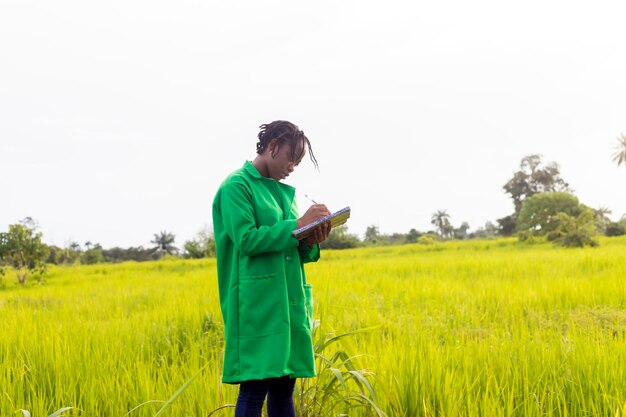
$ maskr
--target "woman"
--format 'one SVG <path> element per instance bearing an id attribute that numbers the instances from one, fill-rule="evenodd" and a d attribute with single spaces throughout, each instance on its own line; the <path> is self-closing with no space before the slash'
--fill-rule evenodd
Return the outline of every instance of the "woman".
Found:
<path id="1" fill-rule="evenodd" d="M 315 377 L 313 348 L 311 337 L 312 306 L 311 287 L 306 281 L 303 264 L 319 260 L 319 243 L 326 239 L 330 231 L 330 224 L 325 224 L 306 240 L 299 241 L 293 237 L 292 231 L 331 213 L 322 203 L 310 207 L 303 216 L 298 218 L 294 188 L 281 182 L 298 166 L 308 149 L 312 162 L 318 167 L 309 140 L 297 126 L 287 121 L 276 121 L 260 126 L 256 157 L 226 178 L 216 193 L 213 204 L 213 222 L 216 244 L 220 304 L 224 320 L 226 341 L 222 382 L 227 383 L 240 383 L 240 390 L 234 417 L 260 416 L 266 394 L 269 417 L 295 417 L 293 398 L 296 377 Z"/>

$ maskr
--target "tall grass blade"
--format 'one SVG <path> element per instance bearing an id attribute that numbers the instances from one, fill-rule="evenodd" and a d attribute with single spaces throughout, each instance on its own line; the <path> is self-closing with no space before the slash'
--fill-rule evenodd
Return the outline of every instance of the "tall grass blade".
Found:
<path id="1" fill-rule="evenodd" d="M 65 413 L 65 412 L 70 410 L 74 408 L 75 407 L 65 407 L 56 411 L 48 417 L 58 417 Z"/>
<path id="2" fill-rule="evenodd" d="M 227 408 L 234 408 L 237 406 L 233 404 L 226 404 L 224 405 L 223 405 L 210 412 L 207 416 L 208 417 L 209 417 L 216 413 L 217 412 Z"/>
<path id="3" fill-rule="evenodd" d="M 128 416 L 134 411 L 148 404 L 153 403 L 165 403 L 165 401 L 163 400 L 149 400 L 136 406 L 127 412 L 123 417 L 127 417 Z"/>
<path id="4" fill-rule="evenodd" d="M 173 402 L 180 396 L 195 379 L 196 377 L 202 373 L 202 371 L 211 363 L 207 363 L 199 370 L 178 389 L 166 402 L 157 412 L 153 417 L 157 417 L 163 413 L 166 409 L 170 407 Z"/>

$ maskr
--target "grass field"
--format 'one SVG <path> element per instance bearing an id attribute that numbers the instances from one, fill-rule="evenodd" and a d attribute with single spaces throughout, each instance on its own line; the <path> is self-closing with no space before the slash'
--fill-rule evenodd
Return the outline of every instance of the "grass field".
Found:
<path id="1" fill-rule="evenodd" d="M 376 328 L 350 337 L 339 344 L 352 353 L 364 354 L 355 363 L 372 372 L 379 404 L 388 416 L 622 416 L 626 414 L 626 238 L 602 239 L 599 248 L 563 249 L 544 244 L 526 245 L 513 240 L 474 241 L 323 252 L 321 261 L 306 268 L 313 287 L 316 315 L 321 321 L 321 334 L 370 327 Z M 237 387 L 220 384 L 220 353 L 223 343 L 214 260 L 174 261 L 52 268 L 46 284 L 19 288 L 6 276 L 6 288 L 0 291 L 0 416 L 21 415 L 19 409 L 29 410 L 33 417 L 48 416 L 61 407 L 76 407 L 66 415 L 95 416 L 154 416 L 167 400 L 192 376 L 199 374 L 162 414 L 169 416 L 205 416 L 218 407 L 235 401 Z M 213 415 L 232 415 L 232 408 Z M 356 409 L 349 415 L 365 415 Z"/>

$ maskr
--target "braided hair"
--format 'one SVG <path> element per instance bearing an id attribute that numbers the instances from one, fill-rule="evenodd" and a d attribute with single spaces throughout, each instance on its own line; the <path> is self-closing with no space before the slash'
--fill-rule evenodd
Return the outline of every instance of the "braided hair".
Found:
<path id="1" fill-rule="evenodd" d="M 278 149 L 286 142 L 289 142 L 291 153 L 291 161 L 297 161 L 302 155 L 295 155 L 297 145 L 301 140 L 307 145 L 310 157 L 316 168 L 319 169 L 317 161 L 313 153 L 310 142 L 303 132 L 294 124 L 290 122 L 282 120 L 278 120 L 267 124 L 262 124 L 258 136 L 259 141 L 256 145 L 257 153 L 261 154 L 265 151 L 272 140 L 277 139 Z M 304 154 L 304 146 L 303 151 Z"/>

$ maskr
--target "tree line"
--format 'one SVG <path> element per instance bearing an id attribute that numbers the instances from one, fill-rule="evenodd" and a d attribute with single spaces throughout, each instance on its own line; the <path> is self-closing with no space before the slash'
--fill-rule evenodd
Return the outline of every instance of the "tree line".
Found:
<path id="1" fill-rule="evenodd" d="M 513 213 L 490 222 L 470 233 L 470 226 L 466 221 L 456 228 L 452 223 L 450 214 L 445 210 L 437 210 L 431 217 L 431 223 L 435 229 L 423 232 L 412 228 L 407 234 L 397 233 L 389 235 L 381 234 L 376 226 L 372 225 L 367 228 L 363 240 L 356 235 L 348 232 L 347 228 L 335 230 L 322 245 L 328 248 L 340 249 L 371 245 L 379 245 L 417 243 L 432 243 L 438 240 L 488 238 L 500 236 L 506 237 L 517 235 L 520 241 L 532 242 L 544 239 L 566 247 L 596 246 L 599 242 L 594 238 L 599 235 L 618 236 L 626 234 L 626 214 L 616 221 L 610 220 L 611 211 L 604 207 L 594 209 L 581 203 L 569 185 L 561 176 L 559 167 L 556 162 L 543 163 L 540 155 L 532 154 L 522 158 L 519 168 L 503 186 L 503 191 L 511 197 L 513 204 Z M 626 163 L 626 135 L 620 135 L 613 157 L 618 166 Z"/>
<path id="2" fill-rule="evenodd" d="M 430 219 L 434 229 L 421 232 L 413 228 L 406 233 L 382 234 L 376 225 L 368 226 L 362 239 L 344 226 L 335 229 L 321 246 L 327 249 L 343 249 L 367 246 L 395 245 L 416 243 L 429 244 L 442 240 L 457 239 L 478 239 L 517 235 L 520 241 L 531 242 L 544 239 L 566 247 L 596 246 L 596 235 L 617 236 L 626 234 L 626 215 L 615 221 L 609 218 L 611 211 L 603 207 L 594 209 L 581 203 L 568 184 L 561 176 L 558 164 L 554 162 L 543 163 L 540 155 L 533 154 L 522 158 L 519 169 L 503 186 L 503 191 L 511 197 L 513 204 L 513 212 L 470 232 L 470 226 L 466 221 L 457 227 L 453 226 L 450 216 L 446 210 L 437 210 Z M 153 246 L 146 248 L 142 246 L 126 248 L 117 247 L 106 249 L 99 244 L 88 241 L 82 246 L 74 241 L 64 248 L 43 243 L 38 224 L 28 217 L 18 223 L 10 225 L 8 231 L 0 233 L 0 287 L 3 283 L 6 268 L 15 269 L 18 283 L 24 285 L 28 279 L 43 282 L 48 264 L 92 264 L 104 262 L 143 261 L 156 260 L 166 257 L 202 258 L 215 256 L 215 243 L 212 232 L 207 228 L 200 231 L 191 239 L 184 243 L 181 251 L 175 244 L 175 235 L 167 231 L 156 233 L 150 242 Z M 621 134 L 612 159 L 619 165 L 626 164 L 626 136 Z"/>
<path id="3" fill-rule="evenodd" d="M 212 235 L 208 229 L 202 230 L 192 239 L 184 243 L 184 248 L 181 252 L 175 245 L 175 235 L 166 231 L 154 234 L 154 238 L 149 242 L 155 245 L 147 248 L 142 246 L 125 248 L 116 247 L 105 249 L 100 244 L 89 241 L 85 242 L 83 246 L 76 242 L 72 242 L 64 248 L 43 243 L 39 225 L 31 217 L 27 217 L 16 224 L 10 224 L 7 232 L 0 232 L 0 287 L 4 286 L 4 277 L 8 268 L 15 270 L 18 284 L 24 285 L 28 279 L 41 283 L 45 280 L 45 276 L 49 265 L 113 263 L 128 261 L 148 261 L 161 259 L 167 257 L 199 258 L 215 256 L 215 243 Z"/>

